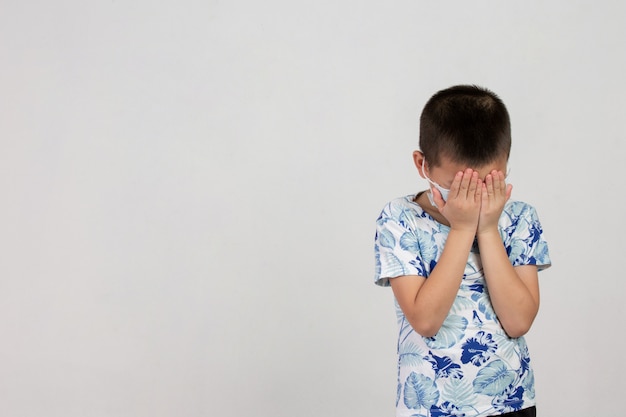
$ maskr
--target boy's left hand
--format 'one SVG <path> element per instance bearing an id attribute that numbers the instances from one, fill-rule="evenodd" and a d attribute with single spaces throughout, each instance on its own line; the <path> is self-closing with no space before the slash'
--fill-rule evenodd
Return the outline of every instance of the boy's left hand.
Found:
<path id="1" fill-rule="evenodd" d="M 486 176 L 482 184 L 482 191 L 481 195 L 482 199 L 477 232 L 479 234 L 491 230 L 497 230 L 497 225 L 505 204 L 511 196 L 512 188 L 512 184 L 505 184 L 505 176 L 503 172 L 494 170 Z"/>

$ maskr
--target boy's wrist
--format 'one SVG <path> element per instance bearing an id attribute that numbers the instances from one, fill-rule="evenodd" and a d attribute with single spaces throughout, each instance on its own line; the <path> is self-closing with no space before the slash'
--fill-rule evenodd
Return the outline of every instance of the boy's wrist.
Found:
<path id="1" fill-rule="evenodd" d="M 480 241 L 481 240 L 496 239 L 500 242 L 501 238 L 497 225 L 492 227 L 491 227 L 481 230 L 479 229 L 476 234 L 476 238 Z"/>
<path id="2" fill-rule="evenodd" d="M 450 229 L 449 235 L 451 234 L 456 235 L 460 237 L 464 237 L 473 240 L 476 235 L 476 229 L 469 228 L 465 228 L 452 226 Z"/>

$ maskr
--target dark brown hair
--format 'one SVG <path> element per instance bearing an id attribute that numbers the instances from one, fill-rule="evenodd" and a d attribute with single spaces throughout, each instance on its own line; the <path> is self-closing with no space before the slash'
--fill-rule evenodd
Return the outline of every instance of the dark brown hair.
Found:
<path id="1" fill-rule="evenodd" d="M 481 167 L 502 157 L 508 158 L 511 145 L 511 134 L 509 114 L 502 100 L 494 93 L 487 89 L 471 85 L 458 85 L 440 91 L 433 95 L 426 104 L 421 114 L 419 144 L 427 162 L 433 166 L 439 165 L 442 155 L 455 162 L 465 164 L 472 167 Z"/>

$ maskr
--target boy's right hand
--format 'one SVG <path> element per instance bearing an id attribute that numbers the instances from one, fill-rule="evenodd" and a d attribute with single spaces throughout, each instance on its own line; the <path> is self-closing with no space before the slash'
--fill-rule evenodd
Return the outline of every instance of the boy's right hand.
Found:
<path id="1" fill-rule="evenodd" d="M 470 168 L 463 171 L 459 171 L 456 175 L 450 188 L 447 201 L 444 201 L 439 191 L 434 187 L 431 188 L 433 199 L 440 213 L 447 219 L 450 224 L 451 229 L 475 233 L 477 229 L 481 206 L 481 200 L 482 182 L 478 177 L 478 173 Z"/>

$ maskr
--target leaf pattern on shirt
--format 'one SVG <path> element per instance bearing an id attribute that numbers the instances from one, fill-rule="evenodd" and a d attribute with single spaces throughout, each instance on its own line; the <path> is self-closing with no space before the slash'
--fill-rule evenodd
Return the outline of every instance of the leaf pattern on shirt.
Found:
<path id="1" fill-rule="evenodd" d="M 458 293 L 447 317 L 439 331 L 434 337 L 424 338 L 414 331 L 395 300 L 398 328 L 398 350 L 397 407 L 401 415 L 427 416 L 494 415 L 516 410 L 534 404 L 534 375 L 530 362 L 530 356 L 524 338 L 510 338 L 502 328 L 492 306 L 478 250 L 474 250 L 470 253 Z M 418 275 L 427 279 L 435 268 L 445 244 L 449 228 L 436 222 L 407 196 L 390 202 L 382 211 L 378 219 L 375 237 L 375 282 L 382 286 L 389 286 L 389 280 L 402 275 Z M 543 231 L 534 208 L 524 202 L 508 201 L 499 222 L 499 229 L 506 252 L 512 265 L 536 265 L 540 271 L 550 265 L 548 246 L 543 237 Z"/>

